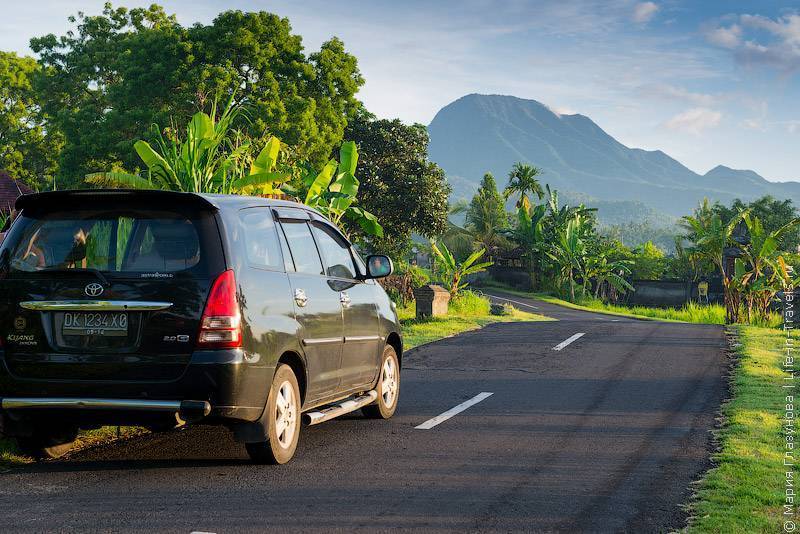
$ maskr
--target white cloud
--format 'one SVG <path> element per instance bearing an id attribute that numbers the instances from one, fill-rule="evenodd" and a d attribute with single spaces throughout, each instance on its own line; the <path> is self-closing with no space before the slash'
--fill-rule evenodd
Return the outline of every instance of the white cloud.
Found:
<path id="1" fill-rule="evenodd" d="M 759 15 L 742 14 L 738 16 L 738 23 L 714 28 L 706 32 L 706 39 L 712 44 L 732 50 L 737 61 L 746 65 L 766 65 L 774 67 L 783 72 L 792 73 L 800 71 L 800 14 L 791 14 L 773 19 Z"/>
<path id="2" fill-rule="evenodd" d="M 649 1 L 637 3 L 634 8 L 633 17 L 634 21 L 641 24 L 649 22 L 659 10 L 659 6 L 653 2 Z"/>
<path id="3" fill-rule="evenodd" d="M 664 124 L 668 129 L 686 132 L 691 134 L 698 135 L 704 130 L 718 126 L 722 116 L 721 112 L 706 108 L 693 108 L 674 116 Z"/>
<path id="4" fill-rule="evenodd" d="M 681 87 L 666 83 L 653 83 L 644 85 L 639 88 L 639 92 L 645 96 L 653 96 L 664 99 L 669 100 L 689 102 L 698 106 L 710 106 L 715 104 L 718 98 L 713 95 L 699 92 L 693 92 Z"/>
<path id="5" fill-rule="evenodd" d="M 728 27 L 722 27 L 714 28 L 705 33 L 709 42 L 722 47 L 732 49 L 739 45 L 741 34 L 741 26 L 734 24 Z"/>
<path id="6" fill-rule="evenodd" d="M 781 123 L 786 127 L 786 131 L 791 134 L 800 133 L 800 120 L 788 120 Z"/>
<path id="7" fill-rule="evenodd" d="M 754 118 L 749 119 L 742 120 L 742 126 L 747 129 L 761 131 L 763 132 L 766 131 L 766 127 L 762 120 Z"/>
<path id="8" fill-rule="evenodd" d="M 573 109 L 568 107 L 558 106 L 548 106 L 549 109 L 554 113 L 559 116 L 564 115 L 573 115 L 577 114 L 577 111 Z"/>

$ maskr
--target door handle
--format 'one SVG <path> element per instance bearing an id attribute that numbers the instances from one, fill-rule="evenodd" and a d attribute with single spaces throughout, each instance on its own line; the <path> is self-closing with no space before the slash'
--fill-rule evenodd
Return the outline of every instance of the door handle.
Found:
<path id="1" fill-rule="evenodd" d="M 294 299 L 296 303 L 299 307 L 305 307 L 308 301 L 308 298 L 305 293 L 303 289 L 297 288 L 299 289 L 295 289 L 294 295 Z"/>
<path id="2" fill-rule="evenodd" d="M 340 292 L 340 302 L 344 308 L 349 308 L 351 304 L 351 300 L 349 296 L 346 292 Z"/>

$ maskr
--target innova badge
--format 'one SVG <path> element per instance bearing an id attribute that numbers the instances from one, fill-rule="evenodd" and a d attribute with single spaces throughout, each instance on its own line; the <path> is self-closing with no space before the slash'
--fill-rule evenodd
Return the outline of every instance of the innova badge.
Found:
<path id="1" fill-rule="evenodd" d="M 91 283 L 86 285 L 84 291 L 87 296 L 91 297 L 95 297 L 99 296 L 103 293 L 104 289 L 102 285 L 98 283 Z"/>

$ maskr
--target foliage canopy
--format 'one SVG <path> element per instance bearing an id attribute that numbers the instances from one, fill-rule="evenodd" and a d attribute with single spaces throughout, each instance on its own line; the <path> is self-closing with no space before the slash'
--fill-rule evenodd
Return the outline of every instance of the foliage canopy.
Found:
<path id="1" fill-rule="evenodd" d="M 306 56 L 300 36 L 293 34 L 288 20 L 266 12 L 227 11 L 218 15 L 210 25 L 196 24 L 186 29 L 158 5 L 130 10 L 107 3 L 101 15 L 91 16 L 80 13 L 70 19 L 78 27 L 59 38 L 52 34 L 30 40 L 32 49 L 39 55 L 43 74 L 37 77 L 36 90 L 52 128 L 62 133 L 66 143 L 60 155 L 59 177 L 75 185 L 87 173 L 113 168 L 135 170 L 137 162 L 132 146 L 135 139 L 155 141 L 149 127 L 154 124 L 186 123 L 198 108 L 206 110 L 215 96 L 237 93 L 238 98 L 251 104 L 249 120 L 239 125 L 255 136 L 262 136 L 266 130 L 297 150 L 300 157 L 321 165 L 341 140 L 348 117 L 362 107 L 354 95 L 363 83 L 355 57 L 346 52 L 342 42 L 335 38 L 323 43 L 319 51 Z"/>

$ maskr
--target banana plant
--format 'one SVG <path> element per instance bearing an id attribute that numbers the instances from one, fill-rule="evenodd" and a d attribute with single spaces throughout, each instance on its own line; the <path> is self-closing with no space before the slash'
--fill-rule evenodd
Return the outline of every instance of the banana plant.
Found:
<path id="1" fill-rule="evenodd" d="M 614 261 L 609 259 L 605 250 L 598 253 L 586 257 L 584 269 L 583 289 L 585 294 L 588 289 L 591 280 L 595 280 L 595 289 L 594 296 L 598 298 L 606 285 L 609 285 L 619 292 L 623 294 L 629 291 L 634 291 L 633 286 L 622 276 L 631 272 L 630 267 L 633 263 L 631 260 L 618 260 Z"/>
<path id="2" fill-rule="evenodd" d="M 367 235 L 383 236 L 383 229 L 373 214 L 355 205 L 359 186 L 359 182 L 355 175 L 358 158 L 358 152 L 355 142 L 349 141 L 341 144 L 339 162 L 332 158 L 318 173 L 307 172 L 303 180 L 307 190 L 304 203 L 316 209 L 340 227 L 343 220 L 348 219 L 358 224 Z"/>
<path id="3" fill-rule="evenodd" d="M 744 287 L 744 299 L 746 306 L 748 323 L 752 320 L 754 311 L 765 317 L 768 315 L 770 305 L 776 294 L 781 289 L 782 273 L 785 262 L 781 265 L 783 259 L 778 253 L 780 245 L 780 240 L 785 233 L 800 224 L 800 219 L 796 218 L 788 222 L 783 226 L 771 232 L 765 229 L 759 218 L 746 213 L 743 218 L 747 226 L 751 242 L 743 248 L 743 258 L 749 270 Z"/>
<path id="4" fill-rule="evenodd" d="M 474 252 L 468 257 L 463 262 L 459 263 L 444 243 L 439 243 L 431 242 L 431 249 L 438 259 L 441 265 L 444 282 L 447 284 L 451 297 L 457 295 L 459 291 L 465 288 L 469 284 L 464 279 L 466 276 L 485 271 L 485 269 L 493 264 L 493 262 L 477 262 L 485 253 L 487 249 L 481 249 Z"/>
<path id="5" fill-rule="evenodd" d="M 738 319 L 738 308 L 733 300 L 729 299 L 731 273 L 725 273 L 724 258 L 724 251 L 732 242 L 732 237 L 737 225 L 749 214 L 749 210 L 742 210 L 728 222 L 724 223 L 719 215 L 710 211 L 707 200 L 690 216 L 684 216 L 679 223 L 687 232 L 686 236 L 693 244 L 687 249 L 694 261 L 710 260 L 722 275 L 724 299 L 726 306 L 726 322 L 735 323 Z"/>
<path id="6" fill-rule="evenodd" d="M 523 249 L 526 257 L 526 265 L 531 288 L 536 287 L 536 277 L 537 265 L 541 268 L 541 262 L 546 251 L 547 243 L 545 231 L 546 214 L 547 204 L 538 204 L 529 209 L 521 205 L 517 210 L 517 224 L 505 233 Z"/>
<path id="7" fill-rule="evenodd" d="M 556 238 L 556 242 L 552 244 L 547 254 L 556 264 L 558 271 L 558 277 L 561 284 L 568 283 L 571 302 L 575 300 L 575 274 L 583 275 L 583 260 L 586 254 L 585 242 L 581 238 L 580 220 L 577 216 L 568 221 L 565 227 L 558 231 Z"/>
<path id="8" fill-rule="evenodd" d="M 122 187 L 136 189 L 155 189 L 175 191 L 205 193 L 217 193 L 272 194 L 280 192 L 281 185 L 291 177 L 290 173 L 275 171 L 280 149 L 280 141 L 274 137 L 270 137 L 258 154 L 254 155 L 255 145 L 250 139 L 234 129 L 233 124 L 242 112 L 231 97 L 223 111 L 218 114 L 216 101 L 212 106 L 211 113 L 198 112 L 189 120 L 184 137 L 166 136 L 155 125 L 156 135 L 155 148 L 142 139 L 134 143 L 134 149 L 146 167 L 146 176 L 116 171 L 87 174 L 86 181 L 90 184 L 107 187 Z"/>

